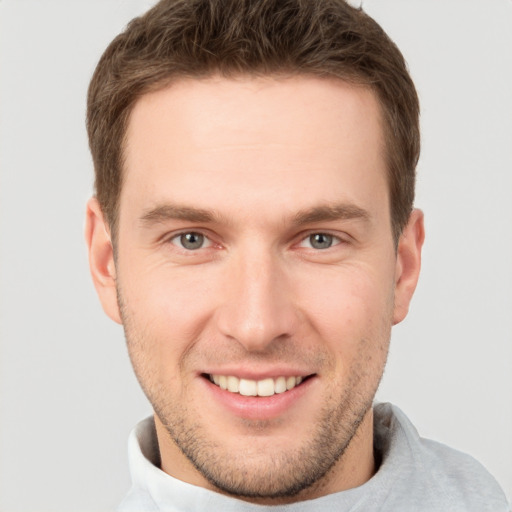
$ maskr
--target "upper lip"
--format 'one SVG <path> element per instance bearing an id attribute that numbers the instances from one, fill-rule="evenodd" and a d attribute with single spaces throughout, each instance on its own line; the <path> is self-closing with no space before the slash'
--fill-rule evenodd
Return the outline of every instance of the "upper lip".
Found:
<path id="1" fill-rule="evenodd" d="M 256 380 L 262 380 L 267 378 L 290 377 L 306 377 L 316 373 L 311 371 L 297 368 L 285 367 L 275 367 L 262 369 L 258 369 L 253 367 L 227 367 L 210 369 L 200 372 L 201 375 L 215 375 L 234 376 L 241 379 Z"/>

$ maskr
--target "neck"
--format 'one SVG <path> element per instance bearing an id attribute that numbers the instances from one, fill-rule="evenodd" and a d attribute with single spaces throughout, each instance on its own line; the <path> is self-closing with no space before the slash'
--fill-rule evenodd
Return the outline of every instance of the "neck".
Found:
<path id="1" fill-rule="evenodd" d="M 364 417 L 359 427 L 341 458 L 337 462 L 326 477 L 326 492 L 322 494 L 329 494 L 346 490 L 361 486 L 373 477 L 376 471 L 376 464 L 374 456 L 373 439 L 373 408 L 370 408 Z"/>

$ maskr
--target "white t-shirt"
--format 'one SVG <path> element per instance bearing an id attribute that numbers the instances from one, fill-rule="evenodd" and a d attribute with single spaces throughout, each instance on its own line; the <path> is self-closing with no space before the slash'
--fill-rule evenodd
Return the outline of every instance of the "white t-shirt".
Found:
<path id="1" fill-rule="evenodd" d="M 252 504 L 177 480 L 159 469 L 159 454 L 153 418 L 148 418 L 139 423 L 129 437 L 129 457 L 133 486 L 119 507 L 118 512 L 149 512 L 156 511 L 177 512 L 210 511 L 233 512 L 261 512 L 268 510 L 275 512 L 311 512 L 315 511 L 364 512 L 509 512 L 506 497 L 495 480 L 482 465 L 470 456 L 433 441 L 420 438 L 415 428 L 400 409 L 390 404 L 379 404 L 374 407 L 374 446 L 381 459 L 379 469 L 371 479 L 359 487 L 314 499 L 287 505 L 265 506 Z"/>

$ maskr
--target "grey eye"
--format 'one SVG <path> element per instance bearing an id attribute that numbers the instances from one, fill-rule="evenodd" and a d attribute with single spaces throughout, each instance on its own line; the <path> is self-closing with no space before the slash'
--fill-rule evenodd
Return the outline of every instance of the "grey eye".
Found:
<path id="1" fill-rule="evenodd" d="M 196 250 L 202 248 L 204 244 L 205 238 L 203 234 L 192 232 L 184 233 L 179 236 L 179 241 L 183 248 L 190 250 Z"/>
<path id="2" fill-rule="evenodd" d="M 330 248 L 333 244 L 333 236 L 328 234 L 322 233 L 316 233 L 309 236 L 309 242 L 312 248 L 317 249 L 326 249 Z"/>

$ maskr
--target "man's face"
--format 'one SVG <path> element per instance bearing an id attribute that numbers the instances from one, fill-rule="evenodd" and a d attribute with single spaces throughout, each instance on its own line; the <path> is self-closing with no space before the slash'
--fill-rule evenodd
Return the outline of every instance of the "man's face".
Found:
<path id="1" fill-rule="evenodd" d="M 404 265 L 392 239 L 380 109 L 373 92 L 337 81 L 303 77 L 286 79 L 186 80 L 142 97 L 135 106 L 128 127 L 123 187 L 120 200 L 115 278 L 121 315 L 110 296 L 102 299 L 109 314 L 124 325 L 130 356 L 138 378 L 155 411 L 163 469 L 182 480 L 253 499 L 291 496 L 306 488 L 335 489 L 341 473 L 358 472 L 346 462 L 351 452 L 355 467 L 364 445 L 371 452 L 371 405 L 386 362 L 391 325 L 403 319 L 412 290 L 403 293 L 398 285 Z"/>

